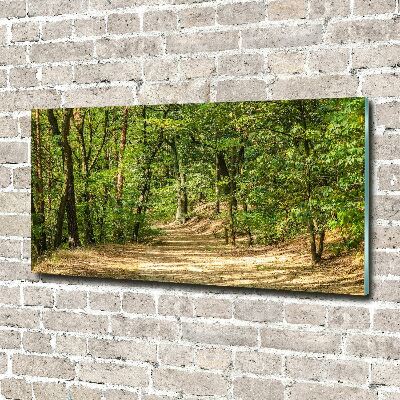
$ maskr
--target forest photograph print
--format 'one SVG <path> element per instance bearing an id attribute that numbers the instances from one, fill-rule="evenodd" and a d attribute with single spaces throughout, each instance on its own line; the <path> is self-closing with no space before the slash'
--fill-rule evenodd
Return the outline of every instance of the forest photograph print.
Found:
<path id="1" fill-rule="evenodd" d="M 32 270 L 37 273 L 150 281 L 358 295 L 366 295 L 368 290 L 368 102 L 365 98 L 191 104 L 147 105 L 116 107 L 32 110 Z"/>

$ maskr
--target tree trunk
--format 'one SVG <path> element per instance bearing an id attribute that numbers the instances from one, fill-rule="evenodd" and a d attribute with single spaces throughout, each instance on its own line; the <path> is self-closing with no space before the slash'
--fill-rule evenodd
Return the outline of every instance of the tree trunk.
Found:
<path id="1" fill-rule="evenodd" d="M 36 210 L 37 222 L 40 227 L 40 231 L 39 236 L 37 242 L 37 250 L 39 255 L 43 254 L 43 253 L 47 248 L 47 241 L 45 227 L 45 211 L 44 188 L 43 178 L 42 157 L 42 144 L 40 124 L 39 113 L 38 109 L 35 112 L 35 134 L 34 138 L 35 154 L 35 173 L 36 205 L 35 212 Z"/>
<path id="2" fill-rule="evenodd" d="M 183 163 L 179 156 L 178 149 L 176 143 L 176 139 L 174 139 L 170 142 L 173 152 L 174 156 L 175 172 L 178 185 L 177 196 L 177 206 L 175 220 L 179 223 L 184 223 L 187 221 L 188 207 L 188 198 L 186 180 L 186 175 L 184 169 Z"/>
<path id="3" fill-rule="evenodd" d="M 64 111 L 62 132 L 66 166 L 66 180 L 67 202 L 66 206 L 69 238 L 69 246 L 73 248 L 80 246 L 80 242 L 77 219 L 76 206 L 76 201 L 74 181 L 72 150 L 69 143 L 68 138 L 70 131 L 70 126 L 72 113 L 72 109 L 67 109 Z"/>
<path id="4" fill-rule="evenodd" d="M 124 181 L 123 166 L 123 160 L 126 144 L 128 124 L 129 108 L 125 107 L 123 115 L 123 120 L 120 138 L 119 150 L 117 158 L 117 166 L 116 189 L 116 202 L 118 213 L 122 212 L 122 198 Z M 118 224 L 115 233 L 115 237 L 118 242 L 124 242 L 124 230 L 122 224 Z"/>
<path id="5" fill-rule="evenodd" d="M 85 129 L 85 113 L 81 114 L 81 110 L 76 108 L 73 112 L 73 117 L 78 134 L 81 143 L 82 159 L 82 172 L 84 179 L 84 188 L 82 196 L 83 208 L 83 214 L 85 230 L 85 241 L 87 244 L 91 244 L 95 242 L 93 225 L 90 207 L 92 199 L 89 189 L 90 168 L 89 164 L 91 145 L 91 139 L 89 142 L 88 149 L 86 144 L 84 131 Z"/>
<path id="6" fill-rule="evenodd" d="M 55 230 L 54 243 L 54 248 L 58 248 L 62 243 L 63 228 L 65 212 L 66 208 L 67 194 L 66 187 L 61 198 L 60 203 L 57 214 L 57 218 Z"/>
<path id="7" fill-rule="evenodd" d="M 122 128 L 121 131 L 119 150 L 117 164 L 118 162 L 118 168 L 116 183 L 116 200 L 118 205 L 121 205 L 123 188 L 124 179 L 123 170 L 123 157 L 126 145 L 126 141 L 128 125 L 128 116 L 129 108 L 125 107 L 124 111 Z"/>
<path id="8" fill-rule="evenodd" d="M 221 197 L 220 188 L 221 175 L 218 161 L 218 157 L 216 154 L 215 161 L 215 172 L 216 176 L 215 181 L 215 194 L 216 198 L 215 203 L 215 213 L 216 215 L 220 214 L 220 195 Z"/>

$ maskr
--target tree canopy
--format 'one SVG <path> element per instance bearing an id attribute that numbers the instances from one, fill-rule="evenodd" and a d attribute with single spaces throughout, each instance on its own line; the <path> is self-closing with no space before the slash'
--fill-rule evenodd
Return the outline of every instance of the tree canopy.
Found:
<path id="1" fill-rule="evenodd" d="M 326 233 L 335 231 L 338 236 L 337 252 L 362 245 L 364 229 L 364 159 L 365 155 L 364 98 L 339 99 L 171 105 L 41 110 L 32 112 L 33 158 L 32 184 L 33 252 L 36 257 L 61 247 L 89 246 L 100 243 L 119 243 L 147 241 L 156 236 L 160 225 L 174 220 L 182 224 L 196 215 L 201 207 L 209 209 L 209 219 L 221 221 L 226 242 L 234 246 L 238 238 L 246 238 L 247 245 L 272 244 L 300 237 L 307 238 L 311 261 L 318 264 L 323 257 Z"/>

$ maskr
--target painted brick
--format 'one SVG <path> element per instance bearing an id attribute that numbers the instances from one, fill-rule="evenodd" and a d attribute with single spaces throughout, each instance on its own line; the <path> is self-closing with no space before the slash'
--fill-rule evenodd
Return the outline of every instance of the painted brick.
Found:
<path id="1" fill-rule="evenodd" d="M 399 136 L 394 134 L 385 134 L 383 135 L 378 135 L 373 138 L 372 145 L 372 151 L 374 155 L 375 160 L 387 160 L 396 159 L 400 151 L 400 145 Z M 379 196 L 379 200 L 382 201 L 386 200 L 390 200 L 390 199 Z"/>
<path id="2" fill-rule="evenodd" d="M 28 286 L 24 288 L 23 293 L 24 301 L 24 305 L 31 306 L 40 306 L 50 308 L 52 308 L 54 304 L 54 299 L 53 292 L 50 288 L 32 286 Z"/>
<path id="3" fill-rule="evenodd" d="M 260 74 L 264 72 L 264 57 L 259 54 L 236 54 L 232 55 L 224 55 L 218 58 L 218 74 L 221 75 L 239 76 L 248 75 L 255 75 Z"/>
<path id="4" fill-rule="evenodd" d="M 240 351 L 235 353 L 235 359 L 234 363 L 235 369 L 244 373 L 250 373 L 260 375 L 280 375 L 282 371 L 282 357 L 276 354 L 268 353 L 257 351 Z"/>
<path id="5" fill-rule="evenodd" d="M 171 11 L 167 10 L 163 11 L 154 11 L 146 12 L 143 17 L 143 27 L 144 31 L 171 31 L 176 30 L 177 26 L 177 17 L 175 13 Z"/>
<path id="6" fill-rule="evenodd" d="M 12 65 L 14 66 L 18 65 L 22 65 L 26 63 L 26 50 L 24 46 L 0 46 L 0 65 Z"/>
<path id="7" fill-rule="evenodd" d="M 376 392 L 365 389 L 355 388 L 343 386 L 331 386 L 318 384 L 300 383 L 295 383 L 290 389 L 289 397 L 295 399 L 310 400 L 323 398 L 327 400 L 332 400 L 344 398 L 348 400 L 354 400 L 362 398 L 366 400 L 377 400 L 378 398 Z"/>
<path id="8" fill-rule="evenodd" d="M 93 59 L 93 43 L 89 41 L 85 42 L 73 42 L 51 43 L 36 43 L 32 45 L 30 52 L 30 58 L 33 63 L 48 63 L 66 61 L 80 61 Z"/>
<path id="9" fill-rule="evenodd" d="M 12 173 L 10 169 L 6 167 L 0 165 L 0 188 L 5 188 L 9 187 L 11 183 L 11 179 Z"/>
<path id="10" fill-rule="evenodd" d="M 55 400 L 65 400 L 67 397 L 67 393 L 66 386 L 61 383 L 51 383 L 39 382 L 35 382 L 31 385 L 33 386 L 33 391 L 35 396 L 35 400 L 46 400 L 50 399 Z"/>
<path id="11" fill-rule="evenodd" d="M 145 317 L 129 318 L 117 316 L 119 317 L 112 317 L 111 320 L 112 332 L 117 333 L 123 336 L 139 338 L 148 338 L 172 340 L 176 339 L 178 335 L 178 327 L 177 323 L 173 321 L 161 320 L 154 318 Z"/>
<path id="12" fill-rule="evenodd" d="M 232 356 L 231 351 L 219 348 L 212 347 L 214 348 L 207 348 L 199 349 L 195 351 L 195 365 L 202 369 L 221 370 L 227 370 L 232 364 Z"/>
<path id="13" fill-rule="evenodd" d="M 267 85 L 265 81 L 260 79 L 250 79 L 242 80 L 230 79 L 228 80 L 219 81 L 217 85 L 217 101 L 224 101 L 233 100 L 237 101 L 252 100 L 265 100 L 267 96 L 266 92 L 267 90 Z"/>
<path id="14" fill-rule="evenodd" d="M 345 21 L 332 22 L 328 27 L 326 36 L 329 43 L 368 43 L 376 41 L 383 41 L 400 39 L 400 22 L 395 19 L 388 20 L 382 23 L 382 21 L 371 19 L 365 19 L 367 20 Z"/>
<path id="15" fill-rule="evenodd" d="M 108 33 L 115 34 L 127 34 L 140 31 L 140 21 L 139 17 L 137 13 L 124 13 L 122 14 L 112 14 L 108 16 L 108 20 L 107 29 Z"/>
<path id="16" fill-rule="evenodd" d="M 0 236 L 18 236 L 29 237 L 31 233 L 30 230 L 30 219 L 28 215 L 4 215 L 0 217 Z"/>
<path id="17" fill-rule="evenodd" d="M 134 62 L 118 63 L 108 63 L 84 64 L 75 66 L 75 81 L 78 83 L 90 83 L 109 82 L 118 80 L 125 81 L 133 81 L 139 79 L 141 76 L 141 66 L 139 62 L 133 61 Z"/>
<path id="18" fill-rule="evenodd" d="M 368 329 L 370 325 L 370 313 L 369 309 L 351 306 L 352 307 L 341 307 L 340 306 L 336 307 L 328 308 L 327 323 L 329 327 L 341 329 Z"/>
<path id="19" fill-rule="evenodd" d="M 146 83 L 142 85 L 139 94 L 139 102 L 146 104 L 163 104 L 184 103 L 188 101 L 190 103 L 198 103 L 207 102 L 209 99 L 209 84 L 203 80 L 191 80 L 183 83 L 162 83 L 152 84 Z"/>
<path id="20" fill-rule="evenodd" d="M 308 65 L 309 69 L 313 72 L 326 73 L 345 73 L 348 67 L 350 60 L 350 52 L 346 49 L 335 49 L 334 51 L 330 50 L 319 50 L 310 52 L 309 60 Z"/>
<path id="21" fill-rule="evenodd" d="M 274 0 L 270 2 L 269 1 L 267 10 L 269 20 L 279 20 L 298 19 L 302 19 L 306 18 L 307 14 L 307 2 L 304 0 L 292 0 L 286 1 L 278 0 Z"/>
<path id="22" fill-rule="evenodd" d="M 124 293 L 122 301 L 122 307 L 125 312 L 136 314 L 155 314 L 156 308 L 154 297 L 152 295 L 140 293 Z"/>
<path id="23" fill-rule="evenodd" d="M 67 380 L 75 379 L 75 367 L 74 363 L 65 358 L 30 355 L 14 354 L 12 361 L 12 369 L 14 374 L 44 377 L 49 378 L 57 378 Z"/>
<path id="24" fill-rule="evenodd" d="M 380 190 L 400 190 L 400 165 L 396 164 L 381 165 L 378 170 L 378 186 Z"/>
<path id="25" fill-rule="evenodd" d="M 172 343 L 161 343 L 159 347 L 158 355 L 161 363 L 165 365 L 181 367 L 185 367 L 190 366 L 193 362 L 193 351 L 191 347 Z"/>
<path id="26" fill-rule="evenodd" d="M 103 334 L 107 333 L 108 327 L 108 316 L 90 315 L 80 313 L 76 313 L 57 311 L 45 311 L 43 314 L 43 324 L 45 328 L 53 331 L 72 332 L 84 333 Z"/>
<path id="27" fill-rule="evenodd" d="M 58 21 L 47 21 L 42 24 L 42 34 L 41 38 L 46 41 L 49 40 L 53 40 L 70 38 L 72 35 L 73 27 L 72 20 L 68 20 L 62 21 L 56 20 Z"/>
<path id="28" fill-rule="evenodd" d="M 0 117 L 0 122 L 1 126 L 0 131 L 0 137 L 14 137 L 18 135 L 18 121 L 15 119 L 7 117 Z"/>
<path id="29" fill-rule="evenodd" d="M 182 325 L 182 336 L 183 340 L 194 342 L 232 346 L 255 346 L 257 342 L 257 329 L 252 327 L 242 326 L 229 324 L 229 325 L 214 324 L 198 322 L 197 323 L 183 322 Z"/>
<path id="30" fill-rule="evenodd" d="M 317 325 L 321 326 L 325 325 L 326 309 L 324 306 L 322 306 L 311 304 L 298 304 L 294 303 L 292 304 L 287 304 L 285 307 L 285 318 L 287 323 L 294 324 L 304 324 Z"/>
<path id="31" fill-rule="evenodd" d="M 400 288 L 397 280 L 387 280 L 383 281 L 379 281 L 373 282 L 373 287 L 372 296 L 374 300 L 381 301 L 388 301 L 396 303 L 400 303 Z M 399 274 L 399 268 L 397 263 L 396 265 L 396 269 L 395 273 Z"/>
<path id="32" fill-rule="evenodd" d="M 252 2 L 236 3 L 224 5 L 219 7 L 217 11 L 217 20 L 219 24 L 224 25 L 238 25 L 250 23 L 256 23 L 265 20 L 265 3 L 257 1 L 258 2 Z"/>
<path id="33" fill-rule="evenodd" d="M 64 93 L 65 105 L 67 107 L 82 107 L 95 106 L 128 105 L 133 103 L 133 89 L 129 87 L 112 86 L 110 87 L 104 87 L 66 90 Z"/>
<path id="34" fill-rule="evenodd" d="M 56 308 L 61 309 L 82 309 L 86 308 L 87 304 L 87 292 L 82 291 L 57 290 L 55 297 Z"/>
<path id="35" fill-rule="evenodd" d="M 272 25 L 266 28 L 260 29 L 254 29 L 243 31 L 242 36 L 243 48 L 248 49 L 274 48 L 281 47 L 301 47 L 319 44 L 322 40 L 322 25 L 308 25 L 304 24 L 299 26 L 278 26 Z"/>
<path id="36" fill-rule="evenodd" d="M 386 332 L 400 332 L 400 310 L 381 310 L 377 309 L 374 314 L 373 326 L 375 330 Z M 400 303 L 400 297 L 399 300 Z"/>
<path id="37" fill-rule="evenodd" d="M 350 0 L 310 0 L 310 18 L 326 18 L 342 16 L 347 16 L 350 12 Z"/>
<path id="38" fill-rule="evenodd" d="M 375 110 L 375 120 L 377 125 L 384 125 L 388 128 L 400 128 L 400 102 L 396 102 L 392 101 L 394 102 L 389 102 L 381 104 L 376 105 Z"/>
<path id="39" fill-rule="evenodd" d="M 309 98 L 335 98 L 339 96 L 346 96 L 351 97 L 357 94 L 358 81 L 357 77 L 349 75 L 324 75 L 316 77 L 295 77 L 279 79 L 272 83 L 271 88 L 273 99 L 290 98 L 290 99 Z"/>
<path id="40" fill-rule="evenodd" d="M 87 352 L 87 340 L 84 338 L 74 336 L 66 335 L 58 335 L 56 338 L 56 343 L 55 350 L 57 353 L 69 355 L 84 356 Z"/>
<path id="41" fill-rule="evenodd" d="M 354 0 L 354 10 L 355 14 L 364 16 L 366 15 L 381 14 L 390 13 L 394 13 L 396 9 L 396 0 L 377 0 L 373 1 L 367 0 Z"/>
<path id="42" fill-rule="evenodd" d="M 363 94 L 367 96 L 374 97 L 381 96 L 385 97 L 392 96 L 396 96 L 396 94 L 400 89 L 400 76 L 395 74 L 380 74 L 378 75 L 369 75 L 365 77 L 362 90 Z"/>
<path id="43" fill-rule="evenodd" d="M 89 293 L 89 307 L 93 310 L 108 311 L 113 312 L 120 311 L 121 308 L 120 303 L 120 297 L 118 293 L 106 292 L 101 293 Z"/>
<path id="44" fill-rule="evenodd" d="M 286 350 L 298 351 L 314 353 L 338 353 L 340 349 L 340 335 L 334 333 L 324 332 L 312 332 L 298 331 L 286 329 L 281 329 L 265 328 L 261 330 L 261 345 L 264 347 Z"/>
<path id="45" fill-rule="evenodd" d="M 72 84 L 73 80 L 73 67 L 69 66 L 43 66 L 42 69 L 41 81 L 42 85 L 46 85 L 53 86 L 67 84 Z"/>
<path id="46" fill-rule="evenodd" d="M 389 253 L 378 251 L 380 252 L 372 252 L 371 262 L 374 266 L 374 273 L 377 275 L 391 275 L 400 276 L 400 253 Z M 390 287 L 382 287 L 383 290 L 381 294 L 380 298 L 390 297 L 391 293 Z M 376 291 L 376 287 L 374 293 L 374 295 Z M 393 199 L 396 200 L 396 198 Z"/>
<path id="47" fill-rule="evenodd" d="M 75 385 L 70 388 L 68 398 L 76 399 L 95 400 L 102 400 L 102 391 L 96 388 L 87 387 L 85 386 Z"/>
<path id="48" fill-rule="evenodd" d="M 0 344 L 2 349 L 16 349 L 16 350 L 21 348 L 21 333 L 17 331 L 9 330 L 1 330 L 0 333 Z"/>
<path id="49" fill-rule="evenodd" d="M 377 385 L 381 385 L 396 386 L 400 380 L 400 366 L 398 363 L 394 364 L 385 363 L 387 364 L 372 364 L 371 375 L 371 383 Z"/>
<path id="50" fill-rule="evenodd" d="M 24 68 L 15 68 L 11 69 L 10 74 L 10 85 L 16 88 L 23 88 L 32 87 L 38 84 L 37 75 L 37 68 L 28 68 L 22 67 Z"/>
<path id="51" fill-rule="evenodd" d="M 19 163 L 23 163 L 28 161 L 28 147 L 27 143 L 19 142 L 0 142 L 0 163 L 14 164 Z"/>
<path id="52" fill-rule="evenodd" d="M 157 359 L 157 349 L 156 344 L 145 341 L 138 341 L 116 340 L 89 339 L 88 344 L 88 353 L 94 357 L 108 359 L 117 359 L 150 362 L 155 362 Z"/>
<path id="53" fill-rule="evenodd" d="M 296 380 L 300 379 L 304 380 L 321 381 L 332 381 L 340 383 L 346 383 L 363 385 L 368 383 L 369 375 L 369 364 L 366 362 L 338 360 L 304 357 L 287 357 L 285 365 L 286 365 L 286 375 L 290 378 Z"/>
<path id="54" fill-rule="evenodd" d="M 250 377 L 240 377 L 234 379 L 233 384 L 233 393 L 235 399 L 250 400 L 262 400 L 268 397 L 278 400 L 284 400 L 284 388 L 283 384 L 279 381 L 275 380 L 271 380 L 261 379 Z"/>
<path id="55" fill-rule="evenodd" d="M 178 70 L 178 64 L 176 60 L 158 58 L 154 56 L 154 58 L 149 59 L 144 62 L 143 70 L 144 78 L 149 81 L 154 81 L 173 80 L 177 79 L 179 71 Z"/>
<path id="56" fill-rule="evenodd" d="M 377 226 L 373 233 L 372 242 L 373 247 L 378 249 L 387 248 L 397 249 L 400 245 L 399 228 L 400 227 L 394 226 L 385 227 Z"/>
<path id="57" fill-rule="evenodd" d="M 98 59 L 119 58 L 127 58 L 136 57 L 144 55 L 156 55 L 161 53 L 162 49 L 162 43 L 161 38 L 157 37 L 136 37 L 121 39 L 101 39 L 96 42 L 96 51 Z"/>
<path id="58" fill-rule="evenodd" d="M 20 22 L 12 24 L 11 32 L 12 38 L 10 39 L 14 42 L 24 42 L 28 41 L 30 42 L 34 42 L 39 40 L 39 23 L 35 22 L 28 21 L 26 22 Z"/>
<path id="59" fill-rule="evenodd" d="M 2 239 L 1 241 L 0 239 L 0 257 L 15 258 L 21 258 L 21 241 L 17 240 L 6 240 Z M 3 297 L 0 294 L 1 298 Z"/>
<path id="60" fill-rule="evenodd" d="M 1 2 L 0 3 L 0 18 L 13 18 L 24 17 L 26 14 L 26 1 L 24 0 L 5 0 Z"/>
<path id="61" fill-rule="evenodd" d="M 23 332 L 22 344 L 25 351 L 40 353 L 52 353 L 51 339 L 51 335 L 47 334 L 44 334 L 40 332 Z"/>
<path id="62" fill-rule="evenodd" d="M 227 380 L 222 376 L 217 374 L 206 372 L 195 372 L 182 369 L 162 368 L 154 369 L 153 376 L 154 387 L 161 390 L 169 390 L 180 391 L 187 395 L 200 395 L 205 396 L 209 395 L 218 396 L 226 396 L 228 392 L 229 386 Z"/>
<path id="63" fill-rule="evenodd" d="M 230 300 L 209 298 L 197 298 L 194 303 L 194 315 L 200 317 L 223 318 L 232 318 L 232 304 Z"/>
<path id="64" fill-rule="evenodd" d="M 158 302 L 158 313 L 161 315 L 184 316 L 193 316 L 193 306 L 191 298 L 187 297 L 170 295 L 160 295 Z"/>
<path id="65" fill-rule="evenodd" d="M 275 52 L 271 53 L 268 57 L 268 66 L 271 73 L 278 74 L 297 74 L 305 72 L 306 62 L 306 55 L 304 52 L 296 51 L 292 51 L 288 52 L 286 51 L 284 52 Z"/>
<path id="66" fill-rule="evenodd" d="M 396 337 L 373 335 L 349 335 L 345 341 L 345 350 L 348 354 L 360 357 L 368 357 L 383 358 L 399 360 L 400 358 L 400 339 Z"/>
<path id="67" fill-rule="evenodd" d="M 68 0 L 55 0 L 50 3 L 45 0 L 28 0 L 27 4 L 28 14 L 30 16 L 53 16 L 65 14 L 74 14 L 84 12 L 88 9 L 88 1 L 84 0 L 74 1 L 72 2 Z"/>
<path id="68" fill-rule="evenodd" d="M 32 398 L 32 387 L 31 383 L 29 383 L 22 379 L 9 378 L 2 380 L 1 385 L 1 391 L 2 395 L 4 395 L 6 399 L 15 399 L 28 400 Z"/>
<path id="69" fill-rule="evenodd" d="M 16 305 L 20 304 L 20 287 L 18 286 L 11 287 L 5 286 L 1 286 L 0 289 L 0 303 L 4 305 Z"/>
<path id="70" fill-rule="evenodd" d="M 400 45 L 381 45 L 379 46 L 373 46 L 358 48 L 353 48 L 352 61 L 353 68 L 365 69 L 370 68 L 392 67 L 396 67 L 399 63 L 400 53 Z M 377 116 L 379 118 L 379 112 Z"/>
<path id="71" fill-rule="evenodd" d="M 119 389 L 114 389 L 116 390 L 108 390 L 104 391 L 104 399 L 107 400 L 136 400 L 139 398 L 137 393 L 123 389 L 117 390 Z"/>
<path id="72" fill-rule="evenodd" d="M 15 189 L 26 189 L 30 187 L 31 177 L 31 171 L 30 167 L 21 167 L 23 168 L 19 168 L 13 169 L 13 185 Z M 8 181 L 8 174 L 9 170 L 4 171 L 4 175 L 3 179 L 4 185 L 7 185 Z M 25 159 L 26 158 L 22 158 L 22 153 L 20 156 L 23 163 Z M 2 146 L 4 145 L 3 143 Z M 1 172 L 1 167 L 0 170 Z"/>
<path id="73" fill-rule="evenodd" d="M 191 57 L 193 58 L 180 59 L 180 68 L 184 79 L 199 78 L 208 78 L 214 74 L 216 69 L 215 64 L 215 59 L 211 58 Z"/>
<path id="74" fill-rule="evenodd" d="M 121 385 L 135 387 L 144 387 L 148 385 L 148 375 L 146 367 L 115 364 L 107 363 L 87 363 L 85 362 L 80 365 L 78 376 L 80 380 L 96 383 L 104 384 Z"/>
<path id="75" fill-rule="evenodd" d="M 75 33 L 76 37 L 96 37 L 104 35 L 106 31 L 106 23 L 104 17 L 93 17 L 89 18 L 81 18 L 74 21 Z"/>
<path id="76" fill-rule="evenodd" d="M 234 318 L 247 321 L 268 322 L 279 322 L 283 321 L 283 307 L 281 303 L 262 300 L 252 300 L 240 299 L 235 302 L 234 307 Z"/>
<path id="77" fill-rule="evenodd" d="M 190 8 L 182 10 L 178 15 L 179 26 L 182 28 L 187 28 L 200 27 L 211 26 L 215 24 L 216 20 L 216 12 L 215 8 L 211 7 L 203 7 L 199 8 Z"/>
<path id="78" fill-rule="evenodd" d="M 238 33 L 233 31 L 229 31 L 223 32 L 208 32 L 194 33 L 175 35 L 171 35 L 166 38 L 166 47 L 167 53 L 176 54 L 184 54 L 202 52 L 213 52 L 238 49 L 239 42 Z"/>

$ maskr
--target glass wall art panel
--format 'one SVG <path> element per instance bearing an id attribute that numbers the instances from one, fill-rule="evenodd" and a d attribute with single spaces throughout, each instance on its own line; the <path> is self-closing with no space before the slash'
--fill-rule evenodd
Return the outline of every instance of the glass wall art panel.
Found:
<path id="1" fill-rule="evenodd" d="M 150 105 L 119 107 L 32 110 L 32 270 L 38 273 L 222 286 L 359 295 L 368 295 L 368 176 L 368 101 L 362 98 L 223 103 Z"/>

